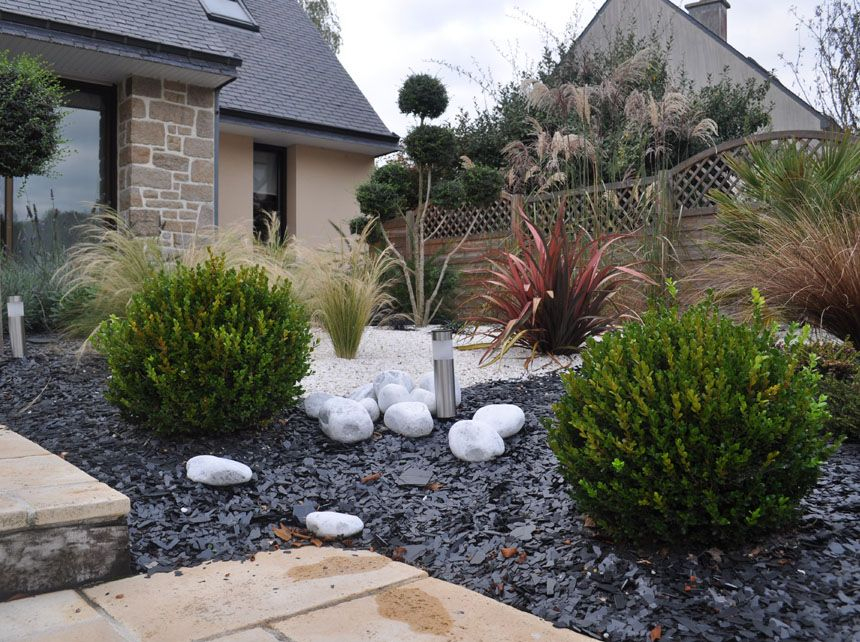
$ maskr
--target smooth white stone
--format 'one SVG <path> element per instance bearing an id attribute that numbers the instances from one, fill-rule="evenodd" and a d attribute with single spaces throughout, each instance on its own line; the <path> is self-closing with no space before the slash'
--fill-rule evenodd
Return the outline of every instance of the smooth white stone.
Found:
<path id="1" fill-rule="evenodd" d="M 414 388 L 414 384 L 409 374 L 400 370 L 386 370 L 378 374 L 373 380 L 374 391 L 378 399 L 381 391 L 386 385 L 393 384 L 397 384 L 403 386 L 409 392 Z"/>
<path id="2" fill-rule="evenodd" d="M 365 397 L 358 402 L 365 408 L 365 409 L 373 422 L 375 422 L 380 418 L 381 413 L 380 409 L 375 399 L 369 397 Z"/>
<path id="3" fill-rule="evenodd" d="M 422 388 L 415 388 L 410 394 L 411 400 L 422 403 L 427 407 L 431 414 L 435 416 L 436 412 L 436 401 L 435 394 Z"/>
<path id="4" fill-rule="evenodd" d="M 509 437 L 519 432 L 525 424 L 525 415 L 522 409 L 515 405 L 509 404 L 493 404 L 482 407 L 473 414 L 473 420 L 482 422 L 493 427 L 503 439 Z"/>
<path id="5" fill-rule="evenodd" d="M 313 533 L 319 537 L 329 538 L 348 537 L 357 534 L 363 530 L 364 524 L 362 520 L 358 517 L 353 515 L 330 511 L 323 511 L 309 513 L 306 518 L 306 526 Z"/>
<path id="6" fill-rule="evenodd" d="M 465 420 L 454 423 L 449 432 L 449 446 L 453 454 L 458 458 L 465 461 L 474 462 L 488 461 L 504 453 L 505 449 L 504 441 L 495 429 L 488 425 L 471 420 Z"/>
<path id="7" fill-rule="evenodd" d="M 252 477 L 253 473 L 250 467 L 242 463 L 230 459 L 206 455 L 192 457 L 186 462 L 186 475 L 190 480 L 212 486 L 229 486 L 248 482 Z"/>
<path id="8" fill-rule="evenodd" d="M 417 401 L 407 401 L 392 405 L 386 411 L 384 417 L 384 424 L 392 431 L 407 437 L 421 437 L 429 435 L 433 430 L 434 422 L 429 410 L 425 404 Z"/>
<path id="9" fill-rule="evenodd" d="M 378 404 L 381 412 L 384 413 L 394 404 L 410 400 L 410 392 L 404 386 L 397 384 L 386 384 L 378 393 Z"/>
<path id="10" fill-rule="evenodd" d="M 318 418 L 323 405 L 335 396 L 328 393 L 322 392 L 312 392 L 304 399 L 304 410 L 308 417 L 314 418 Z"/>
<path id="11" fill-rule="evenodd" d="M 320 412 L 319 419 L 322 430 L 330 439 L 342 443 L 355 443 L 370 438 L 373 432 L 373 423 L 366 408 L 360 403 L 352 400 L 336 397 L 326 402 Z"/>
<path id="12" fill-rule="evenodd" d="M 356 389 L 350 394 L 348 398 L 359 402 L 366 398 L 370 398 L 376 401 L 376 394 L 374 390 L 374 386 L 371 382 Z"/>

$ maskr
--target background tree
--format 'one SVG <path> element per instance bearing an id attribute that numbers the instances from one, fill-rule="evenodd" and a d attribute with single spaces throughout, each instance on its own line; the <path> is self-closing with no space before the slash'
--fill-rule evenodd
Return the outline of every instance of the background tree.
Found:
<path id="1" fill-rule="evenodd" d="M 793 73 L 806 99 L 836 121 L 840 127 L 854 131 L 860 130 L 860 0 L 823 0 L 817 4 L 811 16 L 805 16 L 793 10 L 800 30 L 806 31 L 813 41 L 811 49 L 802 48 L 793 62 L 781 56 Z M 804 70 L 811 68 L 811 76 L 815 79 L 812 87 L 807 88 L 802 80 Z"/>
<path id="2" fill-rule="evenodd" d="M 305 11 L 324 39 L 336 54 L 340 52 L 342 41 L 340 22 L 335 9 L 334 3 L 327 0 L 299 0 L 299 3 Z"/>
<path id="3" fill-rule="evenodd" d="M 433 320 L 443 303 L 442 295 L 451 259 L 469 236 L 474 225 L 474 219 L 459 244 L 432 266 L 432 282 L 426 283 L 429 273 L 426 252 L 426 242 L 437 236 L 444 226 L 446 216 L 428 222 L 432 204 L 452 209 L 467 204 L 486 204 L 498 199 L 504 181 L 497 169 L 472 163 L 468 158 L 458 165 L 457 158 L 458 145 L 454 131 L 450 126 L 433 124 L 426 122 L 442 116 L 448 104 L 447 90 L 439 80 L 425 73 L 408 77 L 399 91 L 398 104 L 402 113 L 416 117 L 420 123 L 412 128 L 404 140 L 405 158 L 375 170 L 370 180 L 357 188 L 356 196 L 363 214 L 385 220 L 397 214 L 407 217 L 408 257 L 398 250 L 390 240 L 381 225 L 376 226 L 395 256 L 395 261 L 403 275 L 408 295 L 411 319 L 416 326 L 425 326 Z"/>

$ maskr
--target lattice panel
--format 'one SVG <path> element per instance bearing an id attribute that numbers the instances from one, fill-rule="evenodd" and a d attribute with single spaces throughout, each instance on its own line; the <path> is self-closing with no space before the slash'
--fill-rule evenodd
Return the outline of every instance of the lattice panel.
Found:
<path id="1" fill-rule="evenodd" d="M 435 231 L 431 238 L 456 238 L 465 236 L 469 231 L 471 226 L 471 235 L 486 234 L 510 229 L 511 221 L 511 203 L 505 200 L 500 200 L 486 208 L 474 207 L 466 207 L 454 210 L 445 210 L 438 208 L 430 208 L 425 219 L 425 232 L 429 237 Z"/>

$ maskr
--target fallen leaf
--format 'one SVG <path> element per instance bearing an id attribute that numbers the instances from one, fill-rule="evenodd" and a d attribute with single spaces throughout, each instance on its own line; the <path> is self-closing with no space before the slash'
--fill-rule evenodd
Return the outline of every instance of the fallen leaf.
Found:
<path id="1" fill-rule="evenodd" d="M 722 550 L 715 548 L 711 548 L 706 551 L 714 561 L 717 564 L 721 564 L 722 560 Z"/>
<path id="2" fill-rule="evenodd" d="M 651 642 L 656 642 L 662 638 L 662 625 L 656 625 L 650 632 L 650 638 Z"/>
<path id="3" fill-rule="evenodd" d="M 525 562 L 527 557 L 527 553 L 525 551 L 521 551 L 516 561 L 516 563 L 521 564 Z"/>
<path id="4" fill-rule="evenodd" d="M 274 534 L 279 538 L 288 543 L 292 538 L 293 534 L 291 530 L 286 527 L 281 523 L 279 527 L 272 526 L 272 530 Z"/>
<path id="5" fill-rule="evenodd" d="M 515 547 L 502 547 L 501 550 L 501 554 L 504 559 L 508 559 L 514 556 L 518 553 L 518 549 Z"/>
<path id="6" fill-rule="evenodd" d="M 692 589 L 691 585 L 685 584 L 684 589 L 685 592 L 690 592 Z"/>
<path id="7" fill-rule="evenodd" d="M 392 560 L 400 562 L 404 561 L 404 557 L 407 551 L 406 547 L 400 546 L 393 548 L 392 555 Z"/>
<path id="8" fill-rule="evenodd" d="M 313 545 L 318 548 L 322 547 L 323 543 L 322 541 L 316 538 L 313 538 L 310 540 Z"/>
<path id="9" fill-rule="evenodd" d="M 122 599 L 124 598 L 124 594 L 117 594 L 115 597 L 115 599 Z"/>
<path id="10" fill-rule="evenodd" d="M 254 562 L 255 560 L 255 555 L 252 554 L 249 559 L 249 561 Z"/>
<path id="11" fill-rule="evenodd" d="M 761 552 L 762 551 L 761 547 L 757 546 L 748 553 L 747 555 L 749 558 L 753 558 L 758 556 Z"/>
<path id="12" fill-rule="evenodd" d="M 584 519 L 584 527 L 592 529 L 597 527 L 596 522 L 590 516 L 586 515 Z"/>
<path id="13" fill-rule="evenodd" d="M 361 483 L 366 484 L 374 482 L 378 480 L 383 476 L 383 472 L 377 472 L 368 475 L 360 479 Z"/>
<path id="14" fill-rule="evenodd" d="M 439 482 L 431 482 L 425 486 L 425 489 L 429 491 L 435 492 L 445 487 L 445 485 Z"/>
<path id="15" fill-rule="evenodd" d="M 563 541 L 564 546 L 565 545 L 571 545 L 573 540 L 567 539 Z"/>

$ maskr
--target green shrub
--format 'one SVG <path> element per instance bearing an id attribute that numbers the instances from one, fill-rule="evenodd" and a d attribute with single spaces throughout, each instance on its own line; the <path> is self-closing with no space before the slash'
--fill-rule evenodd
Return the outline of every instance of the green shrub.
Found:
<path id="1" fill-rule="evenodd" d="M 403 142 L 407 152 L 412 159 L 420 165 L 437 167 L 445 169 L 453 168 L 456 163 L 456 141 L 452 130 L 448 126 L 426 125 L 419 125 L 411 130 Z"/>
<path id="2" fill-rule="evenodd" d="M 113 315 L 96 333 L 93 344 L 106 356 L 111 375 L 106 396 L 128 420 L 163 434 L 225 433 L 268 422 L 275 413 L 294 404 L 301 393 L 300 381 L 308 374 L 312 339 L 305 309 L 294 301 L 287 281 L 270 286 L 265 272 L 259 267 L 226 268 L 224 258 L 212 255 L 193 269 L 182 265 L 147 280 L 140 292 L 133 295 L 123 320 Z"/>
<path id="3" fill-rule="evenodd" d="M 842 343 L 830 341 L 813 341 L 804 345 L 803 353 L 816 355 L 816 370 L 821 374 L 820 391 L 827 397 L 829 417 L 826 428 L 834 434 L 844 436 L 851 441 L 860 441 L 860 354 L 849 341 Z"/>
<path id="4" fill-rule="evenodd" d="M 823 428 L 827 406 L 818 393 L 819 374 L 801 362 L 800 344 L 809 330 L 789 332 L 784 351 L 776 346 L 775 329 L 761 321 L 761 298 L 754 292 L 757 311 L 751 324 L 739 325 L 721 315 L 711 299 L 679 313 L 678 307 L 649 310 L 641 324 L 630 323 L 621 331 L 604 335 L 602 342 L 589 341 L 581 370 L 562 374 L 566 392 L 554 409 L 558 420 L 550 426 L 550 442 L 580 509 L 611 534 L 640 543 L 735 544 L 789 523 L 795 516 L 799 500 L 816 484 L 820 463 L 835 450 Z"/>
<path id="5" fill-rule="evenodd" d="M 398 98 L 398 106 L 401 112 L 419 117 L 422 122 L 426 119 L 435 119 L 442 115 L 447 108 L 449 100 L 445 86 L 439 79 L 427 74 L 412 74 L 404 83 L 399 91 Z"/>

